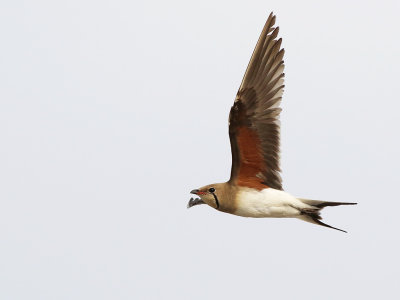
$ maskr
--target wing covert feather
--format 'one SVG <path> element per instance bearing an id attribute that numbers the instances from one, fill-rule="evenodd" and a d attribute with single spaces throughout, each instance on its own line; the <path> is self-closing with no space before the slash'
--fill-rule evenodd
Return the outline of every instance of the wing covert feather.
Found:
<path id="1" fill-rule="evenodd" d="M 274 26 L 276 17 L 271 13 L 264 27 L 254 50 L 230 113 L 229 120 L 229 132 L 232 154 L 232 166 L 230 182 L 238 185 L 261 189 L 268 187 L 282 190 L 280 171 L 279 153 L 280 147 L 280 129 L 279 116 L 281 111 L 280 104 L 283 91 L 284 65 L 283 57 L 285 52 L 281 47 L 282 39 L 277 39 L 279 28 Z"/>

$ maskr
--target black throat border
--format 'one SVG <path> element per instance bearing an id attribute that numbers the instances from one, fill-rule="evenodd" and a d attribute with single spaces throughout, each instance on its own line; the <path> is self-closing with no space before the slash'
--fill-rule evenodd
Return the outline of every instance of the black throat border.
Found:
<path id="1" fill-rule="evenodd" d="M 215 200 L 216 204 L 216 208 L 219 209 L 219 202 L 217 196 L 214 194 L 216 193 L 212 193 L 213 196 Z"/>

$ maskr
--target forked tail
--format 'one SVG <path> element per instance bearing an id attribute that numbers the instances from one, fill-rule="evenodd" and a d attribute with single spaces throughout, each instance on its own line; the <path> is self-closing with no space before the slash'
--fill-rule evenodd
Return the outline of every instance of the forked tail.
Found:
<path id="1" fill-rule="evenodd" d="M 325 207 L 329 206 L 350 205 L 355 205 L 358 203 L 340 202 L 334 202 L 315 200 L 303 199 L 299 198 L 299 200 L 306 204 L 311 206 L 311 208 L 302 209 L 299 218 L 305 221 L 312 223 L 330 228 L 348 233 L 346 231 L 329 225 L 322 222 L 322 218 L 320 214 L 320 211 Z"/>

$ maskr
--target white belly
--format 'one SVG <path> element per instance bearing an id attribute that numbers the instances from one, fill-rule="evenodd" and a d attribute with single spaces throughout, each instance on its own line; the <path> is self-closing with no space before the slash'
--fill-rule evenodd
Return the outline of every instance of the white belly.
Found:
<path id="1" fill-rule="evenodd" d="M 296 198 L 286 192 L 269 188 L 259 191 L 249 188 L 244 188 L 239 191 L 236 200 L 237 209 L 234 214 L 245 217 L 253 217 L 257 218 L 266 217 L 273 217 L 277 218 L 288 217 L 296 217 L 300 215 L 300 211 L 299 208 L 307 208 L 308 206 Z"/>

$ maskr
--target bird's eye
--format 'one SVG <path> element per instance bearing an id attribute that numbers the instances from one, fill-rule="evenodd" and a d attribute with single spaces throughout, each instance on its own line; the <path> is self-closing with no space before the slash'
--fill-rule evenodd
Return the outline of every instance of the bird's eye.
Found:
<path id="1" fill-rule="evenodd" d="M 215 188 L 211 187 L 211 189 L 210 187 L 208 191 L 211 193 L 215 192 Z"/>

